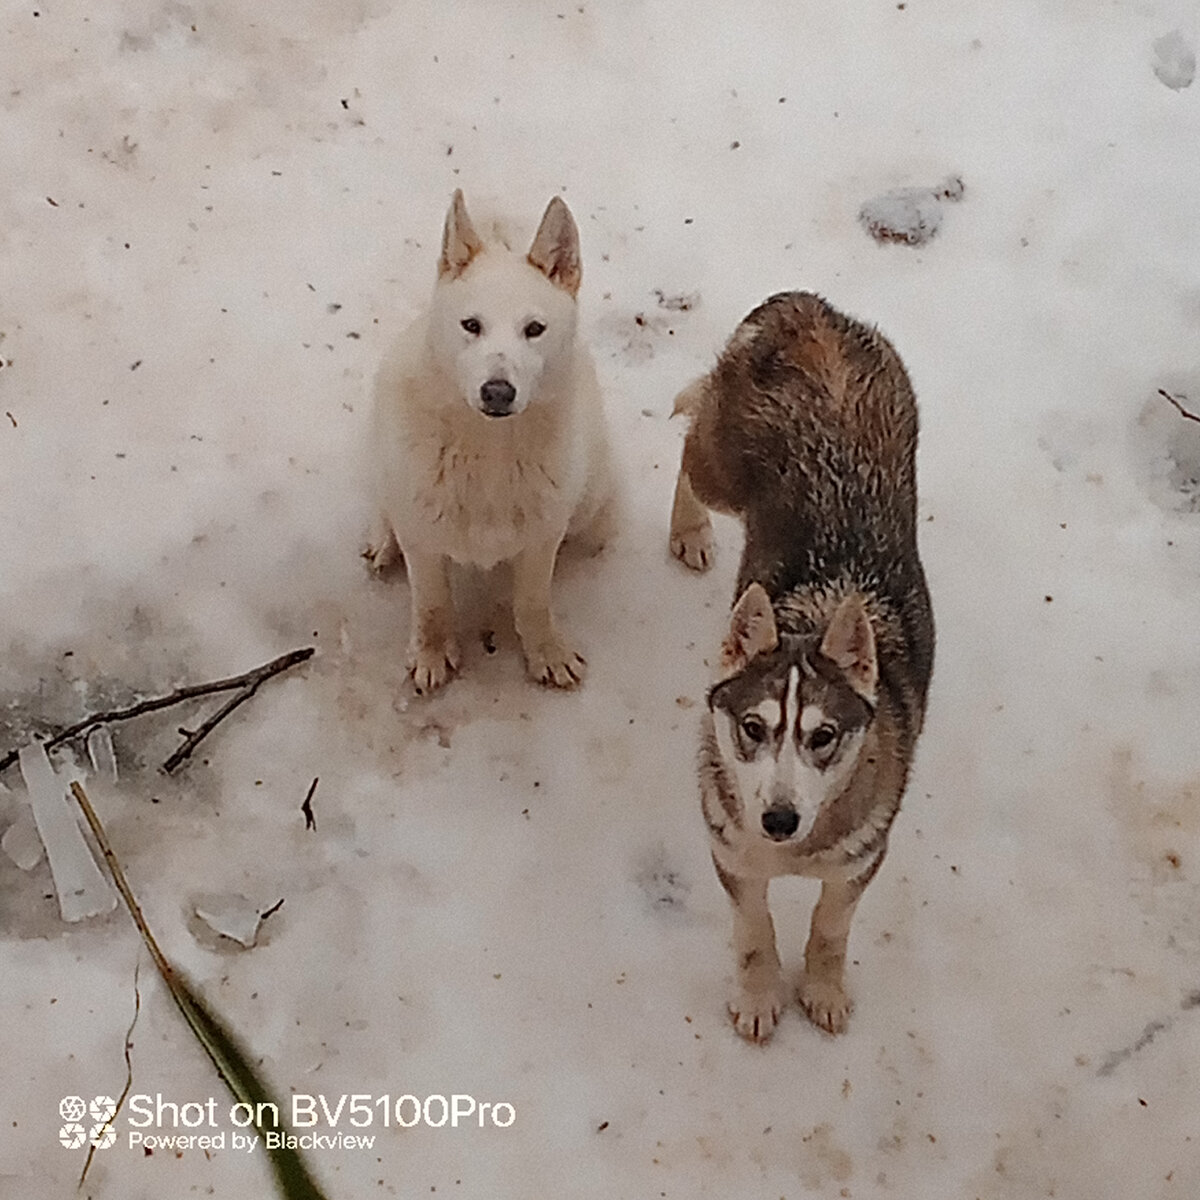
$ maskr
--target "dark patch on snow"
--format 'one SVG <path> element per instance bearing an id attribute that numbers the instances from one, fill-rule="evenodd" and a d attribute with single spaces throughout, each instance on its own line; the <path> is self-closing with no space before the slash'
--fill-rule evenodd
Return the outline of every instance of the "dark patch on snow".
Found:
<path id="1" fill-rule="evenodd" d="M 669 859 L 665 847 L 658 845 L 645 855 L 635 871 L 634 880 L 654 911 L 663 912 L 682 911 L 685 907 L 692 886 Z"/>
<path id="2" fill-rule="evenodd" d="M 1164 85 L 1173 90 L 1179 90 L 1189 87 L 1194 80 L 1196 71 L 1196 56 L 1190 44 L 1178 29 L 1159 38 L 1153 43 L 1154 57 L 1153 69 L 1156 76 Z"/>
<path id="3" fill-rule="evenodd" d="M 1157 390 L 1142 405 L 1131 429 L 1130 443 L 1136 477 L 1148 498 L 1165 511 L 1192 514 L 1200 513 L 1200 423 L 1185 416 L 1185 411 L 1200 415 L 1200 380 L 1192 380 L 1182 386 L 1165 387 L 1161 390 L 1174 399 L 1175 404 Z"/>

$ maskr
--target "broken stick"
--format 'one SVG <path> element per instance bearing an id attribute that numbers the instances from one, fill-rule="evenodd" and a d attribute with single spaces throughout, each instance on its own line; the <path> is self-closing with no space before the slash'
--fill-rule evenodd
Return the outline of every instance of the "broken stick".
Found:
<path id="1" fill-rule="evenodd" d="M 1189 410 L 1174 396 L 1169 393 L 1165 390 L 1160 388 L 1157 393 L 1164 398 L 1175 407 L 1182 417 L 1189 420 L 1200 423 L 1200 415 L 1194 413 Z"/>
<path id="2" fill-rule="evenodd" d="M 314 646 L 294 650 L 241 675 L 178 689 L 164 696 L 144 700 L 128 707 L 94 714 L 62 730 L 43 743 L 47 750 L 84 734 L 96 726 L 129 719 L 179 704 L 190 699 L 240 689 L 238 694 L 197 730 L 187 734 L 185 742 L 162 766 L 169 773 L 185 760 L 218 723 L 243 702 L 249 699 L 266 680 L 307 660 L 316 652 Z M 14 750 L 0 757 L 0 773 L 9 768 L 17 761 L 19 751 Z"/>
<path id="3" fill-rule="evenodd" d="M 312 801 L 319 781 L 319 777 L 314 777 L 301 807 L 301 811 L 305 819 L 305 826 L 306 830 L 316 830 L 316 825 L 315 816 L 312 809 Z"/>

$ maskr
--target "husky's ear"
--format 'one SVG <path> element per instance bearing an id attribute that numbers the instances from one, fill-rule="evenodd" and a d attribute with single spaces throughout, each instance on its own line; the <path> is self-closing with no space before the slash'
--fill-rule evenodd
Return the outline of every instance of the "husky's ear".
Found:
<path id="1" fill-rule="evenodd" d="M 562 199 L 555 195 L 549 202 L 527 256 L 527 260 L 553 283 L 573 296 L 577 294 L 582 278 L 582 269 L 578 231 L 570 210 Z"/>
<path id="2" fill-rule="evenodd" d="M 749 585 L 732 611 L 729 631 L 721 646 L 721 668 L 726 676 L 736 673 L 758 654 L 772 651 L 778 644 L 777 630 L 771 603 L 764 588 L 756 582 Z"/>
<path id="3" fill-rule="evenodd" d="M 873 704 L 875 700 L 878 680 L 878 666 L 874 633 L 862 597 L 851 594 L 841 601 L 822 639 L 820 652 L 843 672 L 854 691 Z"/>
<path id="4" fill-rule="evenodd" d="M 441 253 L 438 266 L 439 277 L 447 277 L 454 279 L 460 277 L 474 257 L 483 250 L 483 243 L 476 231 L 467 212 L 461 189 L 456 189 L 446 216 L 443 233 Z"/>

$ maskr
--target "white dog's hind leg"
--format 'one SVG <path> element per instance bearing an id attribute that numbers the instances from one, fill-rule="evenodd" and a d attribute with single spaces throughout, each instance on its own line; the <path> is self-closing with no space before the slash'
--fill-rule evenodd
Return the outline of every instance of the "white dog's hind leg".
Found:
<path id="1" fill-rule="evenodd" d="M 386 516 L 379 514 L 374 522 L 369 542 L 363 554 L 373 572 L 383 574 L 398 566 L 403 560 L 403 555 L 390 522 Z"/>
<path id="2" fill-rule="evenodd" d="M 445 559 L 441 555 L 411 550 L 405 554 L 411 591 L 411 625 L 407 665 L 418 693 L 428 693 L 443 685 L 460 666 L 460 651 L 454 635 L 454 613 Z"/>
<path id="3" fill-rule="evenodd" d="M 581 682 L 586 670 L 585 660 L 564 642 L 555 626 L 550 609 L 550 590 L 559 541 L 555 539 L 525 549 L 513 560 L 514 574 L 513 614 L 515 627 L 522 644 L 529 674 L 536 681 L 552 686 L 570 688 Z"/>

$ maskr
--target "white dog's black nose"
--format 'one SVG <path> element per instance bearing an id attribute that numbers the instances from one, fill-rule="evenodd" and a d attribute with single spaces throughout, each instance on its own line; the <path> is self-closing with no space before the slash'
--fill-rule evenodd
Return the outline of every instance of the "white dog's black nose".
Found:
<path id="1" fill-rule="evenodd" d="M 792 808 L 772 808 L 764 811 L 762 817 L 762 826 L 765 833 L 775 840 L 784 840 L 796 832 L 799 825 L 799 816 L 796 810 Z"/>
<path id="2" fill-rule="evenodd" d="M 511 415 L 516 395 L 516 389 L 505 379 L 491 379 L 482 384 L 480 391 L 482 410 L 485 415 L 496 417 Z"/>

